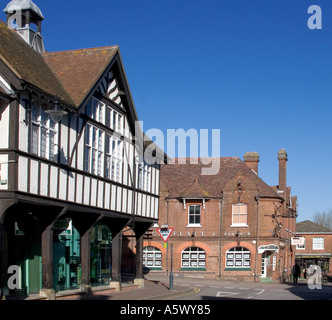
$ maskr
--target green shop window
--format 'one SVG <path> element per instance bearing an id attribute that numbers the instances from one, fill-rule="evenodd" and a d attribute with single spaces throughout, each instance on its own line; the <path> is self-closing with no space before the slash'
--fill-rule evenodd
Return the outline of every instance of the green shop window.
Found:
<path id="1" fill-rule="evenodd" d="M 93 227 L 91 233 L 90 237 L 91 241 L 90 246 L 90 255 L 91 271 L 90 278 L 91 284 L 95 286 L 106 285 L 110 283 L 112 271 L 112 235 L 108 227 L 102 223 L 98 223 L 97 225 Z"/>

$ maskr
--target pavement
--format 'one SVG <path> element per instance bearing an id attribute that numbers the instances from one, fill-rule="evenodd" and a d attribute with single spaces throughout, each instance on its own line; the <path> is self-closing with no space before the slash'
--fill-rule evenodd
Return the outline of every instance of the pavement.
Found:
<path id="1" fill-rule="evenodd" d="M 144 286 L 140 287 L 132 282 L 126 282 L 122 283 L 122 290 L 118 292 L 113 288 L 105 287 L 93 288 L 92 292 L 88 294 L 73 292 L 70 295 L 70 291 L 65 294 L 57 293 L 56 300 L 165 300 L 186 295 L 195 292 L 195 288 L 189 285 L 174 285 L 172 290 L 169 289 L 168 283 L 161 280 L 154 280 L 144 279 Z"/>

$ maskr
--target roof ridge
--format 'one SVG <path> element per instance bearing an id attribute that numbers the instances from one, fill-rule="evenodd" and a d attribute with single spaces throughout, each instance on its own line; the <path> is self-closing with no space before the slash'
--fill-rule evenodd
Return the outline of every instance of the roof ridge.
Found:
<path id="1" fill-rule="evenodd" d="M 112 45 L 108 46 L 93 47 L 85 48 L 71 49 L 67 50 L 51 51 L 45 51 L 43 54 L 47 55 L 50 54 L 64 53 L 68 53 L 78 51 L 98 50 L 109 49 L 119 48 L 119 46 L 118 45 Z"/>

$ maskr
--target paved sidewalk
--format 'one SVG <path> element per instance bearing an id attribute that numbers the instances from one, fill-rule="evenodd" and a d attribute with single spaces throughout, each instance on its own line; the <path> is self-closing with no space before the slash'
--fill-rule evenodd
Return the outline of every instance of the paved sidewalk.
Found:
<path id="1" fill-rule="evenodd" d="M 150 280 L 144 279 L 144 287 L 140 288 L 137 285 L 131 284 L 124 285 L 121 292 L 117 292 L 113 289 L 108 289 L 97 291 L 93 291 L 92 294 L 76 294 L 65 296 L 57 296 L 55 300 L 159 300 L 171 298 L 173 296 L 185 295 L 194 292 L 194 288 L 189 285 L 174 285 L 173 290 L 169 290 L 168 285 L 169 284 L 162 281 L 156 280 Z"/>

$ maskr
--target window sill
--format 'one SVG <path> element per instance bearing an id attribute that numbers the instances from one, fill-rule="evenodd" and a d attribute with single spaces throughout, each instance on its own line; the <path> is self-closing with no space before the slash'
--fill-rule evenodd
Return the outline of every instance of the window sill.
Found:
<path id="1" fill-rule="evenodd" d="M 251 270 L 250 266 L 249 268 L 225 268 L 224 271 L 251 271 Z"/>
<path id="2" fill-rule="evenodd" d="M 206 268 L 192 267 L 182 267 L 181 266 L 180 271 L 206 271 Z"/>
<path id="3" fill-rule="evenodd" d="M 186 227 L 201 228 L 202 228 L 202 225 L 200 224 L 187 224 Z"/>
<path id="4" fill-rule="evenodd" d="M 248 226 L 250 225 L 244 224 L 233 224 L 229 226 L 233 228 L 250 227 Z"/>

